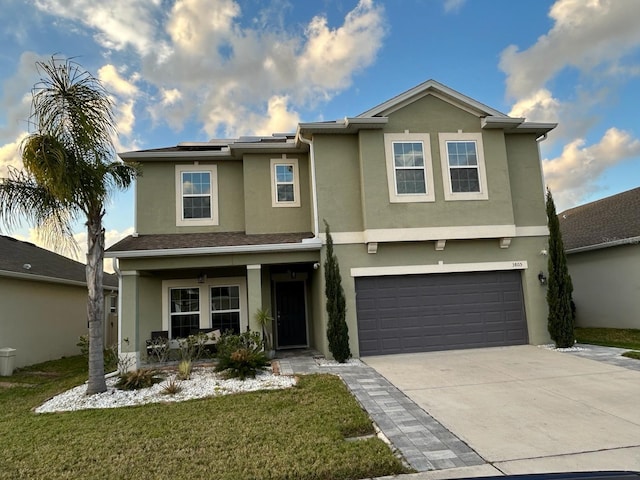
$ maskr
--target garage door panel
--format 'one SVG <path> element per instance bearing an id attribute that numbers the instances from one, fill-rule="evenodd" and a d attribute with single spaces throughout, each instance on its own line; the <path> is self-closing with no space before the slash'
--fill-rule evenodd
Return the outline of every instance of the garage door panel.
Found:
<path id="1" fill-rule="evenodd" d="M 528 342 L 522 292 L 520 271 L 486 272 L 356 278 L 356 300 L 360 354 L 365 355 L 400 353 L 521 344 Z"/>

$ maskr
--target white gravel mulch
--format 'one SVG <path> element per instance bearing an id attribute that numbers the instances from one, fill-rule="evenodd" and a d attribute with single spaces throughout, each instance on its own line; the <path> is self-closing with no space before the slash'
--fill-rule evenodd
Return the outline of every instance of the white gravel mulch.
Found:
<path id="1" fill-rule="evenodd" d="M 340 363 L 334 360 L 329 360 L 324 357 L 314 357 L 316 364 L 321 367 L 361 367 L 366 366 L 359 359 L 355 359 L 351 358 L 342 363 Z"/>
<path id="2" fill-rule="evenodd" d="M 54 397 L 35 409 L 36 413 L 71 411 L 87 409 L 114 408 L 152 403 L 171 402 L 177 402 L 193 399 L 251 391 L 281 389 L 293 386 L 296 382 L 295 377 L 275 375 L 269 371 L 259 373 L 254 380 L 249 378 L 243 381 L 236 379 L 225 379 L 211 368 L 197 368 L 193 370 L 190 380 L 178 381 L 182 388 L 181 392 L 172 395 L 163 393 L 163 389 L 167 386 L 168 382 L 175 378 L 175 373 L 167 374 L 163 381 L 148 388 L 130 391 L 120 390 L 114 387 L 118 377 L 107 378 L 107 392 L 89 396 L 85 394 L 87 386 L 83 385 L 73 388 Z"/>
<path id="3" fill-rule="evenodd" d="M 587 348 L 576 346 L 565 348 L 557 348 L 556 349 L 555 344 L 546 344 L 544 345 L 539 345 L 540 348 L 562 352 L 587 351 Z"/>

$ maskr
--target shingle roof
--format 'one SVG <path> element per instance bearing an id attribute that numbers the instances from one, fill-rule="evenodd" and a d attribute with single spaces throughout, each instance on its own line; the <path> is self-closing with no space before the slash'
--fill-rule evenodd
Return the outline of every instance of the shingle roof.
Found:
<path id="1" fill-rule="evenodd" d="M 128 236 L 108 249 L 107 252 L 114 252 L 195 248 L 238 246 L 281 244 L 288 243 L 301 243 L 303 239 L 312 238 L 313 232 L 266 234 L 247 234 L 243 232 L 218 232 L 214 233 L 163 234 Z"/>
<path id="2" fill-rule="evenodd" d="M 31 243 L 17 240 L 11 237 L 0 235 L 0 271 L 17 273 L 37 277 L 47 277 L 53 279 L 86 283 L 85 265 L 81 263 L 37 246 Z M 103 279 L 104 286 L 111 287 L 117 287 L 118 283 L 117 276 L 105 273 Z"/>
<path id="3" fill-rule="evenodd" d="M 625 240 L 640 238 L 640 187 L 634 189 L 577 207 L 564 211 L 558 215 L 565 248 L 568 251 L 581 248 L 592 247 L 597 245 L 602 247 L 625 243 Z"/>

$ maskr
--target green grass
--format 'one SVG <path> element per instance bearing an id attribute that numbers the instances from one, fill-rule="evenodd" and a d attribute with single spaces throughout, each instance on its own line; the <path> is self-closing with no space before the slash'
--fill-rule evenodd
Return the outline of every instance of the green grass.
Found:
<path id="1" fill-rule="evenodd" d="M 576 340 L 580 343 L 633 349 L 640 350 L 640 329 L 624 329 L 602 328 L 576 328 L 575 331 Z"/>
<path id="2" fill-rule="evenodd" d="M 640 351 L 627 351 L 629 352 L 625 352 L 621 355 L 623 356 L 637 360 L 640 360 Z"/>
<path id="3" fill-rule="evenodd" d="M 302 377 L 296 387 L 284 390 L 246 393 L 170 404 L 151 404 L 146 406 L 35 415 L 32 410 L 52 396 L 86 380 L 85 360 L 80 356 L 19 370 L 11 377 L 2 377 L 0 381 L 14 383 L 12 387 L 0 387 L 0 478 L 77 479 L 131 478 L 222 479 L 354 479 L 406 473 L 406 470 L 384 442 L 376 438 L 347 442 L 345 438 L 374 433 L 371 422 L 340 380 L 332 375 L 314 375 Z"/>

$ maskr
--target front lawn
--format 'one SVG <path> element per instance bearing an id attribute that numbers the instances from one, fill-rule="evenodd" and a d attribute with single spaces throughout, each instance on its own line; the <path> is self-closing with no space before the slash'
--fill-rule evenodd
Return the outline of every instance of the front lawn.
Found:
<path id="1" fill-rule="evenodd" d="M 377 438 L 349 441 L 345 439 L 373 433 L 371 422 L 340 380 L 332 375 L 314 375 L 302 377 L 296 387 L 284 390 L 247 393 L 169 404 L 153 404 L 137 407 L 35 415 L 32 410 L 53 395 L 83 382 L 86 378 L 85 358 L 75 357 L 18 370 L 12 377 L 0 377 L 0 478 L 12 479 L 25 478 L 90 478 L 265 479 L 353 479 L 407 473 L 386 444 Z"/>
<path id="2" fill-rule="evenodd" d="M 575 334 L 576 340 L 580 343 L 633 349 L 640 350 L 640 329 L 625 329 L 603 328 L 575 328 Z"/>

